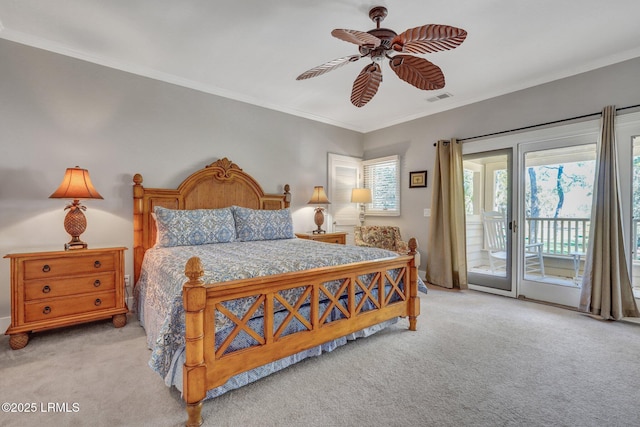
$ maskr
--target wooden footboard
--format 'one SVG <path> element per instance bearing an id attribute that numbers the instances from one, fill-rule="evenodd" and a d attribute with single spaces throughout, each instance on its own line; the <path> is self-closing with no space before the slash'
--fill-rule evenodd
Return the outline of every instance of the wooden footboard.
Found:
<path id="1" fill-rule="evenodd" d="M 183 287 L 183 300 L 186 317 L 186 356 L 183 372 L 183 393 L 187 406 L 188 417 L 187 426 L 202 425 L 201 410 L 207 391 L 225 383 L 230 377 L 355 332 L 398 316 L 409 317 L 409 330 L 415 330 L 420 309 L 417 287 L 417 270 L 414 259 L 417 243 L 410 239 L 410 255 L 375 261 L 371 261 L 222 283 L 206 284 L 202 281 L 203 271 L 199 258 L 191 258 L 186 265 L 185 274 L 189 279 Z M 233 323 L 232 331 L 216 348 L 215 337 L 216 310 Z M 255 301 L 241 318 L 228 311 L 223 302 L 250 297 Z M 229 351 L 230 342 L 242 331 L 255 340 L 256 345 L 236 351 Z M 262 331 L 256 331 L 247 324 L 258 309 L 265 312 Z M 296 301 L 288 301 L 282 297 L 282 292 L 296 287 L 299 295 Z M 302 331 L 285 334 L 285 327 L 294 320 L 303 325 Z M 284 308 L 287 314 L 279 323 L 274 320 L 274 314 Z M 341 319 L 331 319 L 331 313 L 339 309 Z M 299 311 L 303 305 L 309 305 L 308 316 Z M 370 307 L 364 311 L 365 303 Z"/>

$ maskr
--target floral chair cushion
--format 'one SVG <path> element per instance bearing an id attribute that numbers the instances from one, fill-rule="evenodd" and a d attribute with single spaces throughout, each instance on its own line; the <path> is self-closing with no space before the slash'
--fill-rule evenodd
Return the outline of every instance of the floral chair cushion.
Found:
<path id="1" fill-rule="evenodd" d="M 355 226 L 355 244 L 358 246 L 364 246 L 381 248 L 405 254 L 409 253 L 409 250 L 407 242 L 401 240 L 399 227 L 395 226 Z"/>

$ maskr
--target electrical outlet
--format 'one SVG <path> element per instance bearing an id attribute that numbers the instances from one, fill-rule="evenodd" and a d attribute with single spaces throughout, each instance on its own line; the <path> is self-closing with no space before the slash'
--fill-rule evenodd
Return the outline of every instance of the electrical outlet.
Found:
<path id="1" fill-rule="evenodd" d="M 130 285 L 130 277 L 129 275 L 125 275 L 124 278 L 125 287 L 129 287 Z"/>
<path id="2" fill-rule="evenodd" d="M 425 208 L 423 213 L 424 215 L 424 217 L 430 217 L 431 213 L 431 209 L 429 208 Z"/>

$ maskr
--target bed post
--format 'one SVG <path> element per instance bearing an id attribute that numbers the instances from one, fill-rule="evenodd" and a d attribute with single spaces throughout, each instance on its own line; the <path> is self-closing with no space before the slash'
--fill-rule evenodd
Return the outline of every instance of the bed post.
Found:
<path id="1" fill-rule="evenodd" d="M 291 200 L 290 186 L 289 184 L 285 184 L 284 187 L 284 207 L 289 209 Z"/>
<path id="2" fill-rule="evenodd" d="M 420 299 L 417 293 L 417 269 L 419 267 L 415 265 L 415 256 L 417 248 L 417 240 L 411 237 L 408 243 L 409 249 L 409 254 L 413 257 L 409 274 L 409 329 L 413 331 L 417 331 L 417 318 L 420 313 Z"/>
<path id="3" fill-rule="evenodd" d="M 144 252 L 143 243 L 143 201 L 144 189 L 142 185 L 143 179 L 142 174 L 135 174 L 133 178 L 134 185 L 133 188 L 133 223 L 134 229 L 133 238 L 134 242 L 133 246 L 134 256 L 134 279 L 133 284 L 136 284 L 140 276 L 142 260 Z"/>
<path id="4" fill-rule="evenodd" d="M 183 285 L 183 302 L 185 313 L 185 339 L 186 353 L 183 371 L 183 393 L 188 416 L 186 426 L 190 427 L 202 425 L 201 409 L 203 400 L 206 396 L 206 367 L 204 359 L 204 311 L 206 303 L 206 290 L 202 278 L 204 273 L 200 258 L 192 257 L 188 261 L 185 267 L 185 274 L 190 280 Z"/>

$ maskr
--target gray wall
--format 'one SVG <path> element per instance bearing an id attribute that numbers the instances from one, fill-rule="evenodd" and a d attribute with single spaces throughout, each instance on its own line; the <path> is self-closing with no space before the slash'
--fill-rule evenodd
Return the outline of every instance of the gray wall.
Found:
<path id="1" fill-rule="evenodd" d="M 367 224 L 384 224 L 393 223 L 400 226 L 404 237 L 415 236 L 418 240 L 422 257 L 422 269 L 425 269 L 427 235 L 429 218 L 423 216 L 424 209 L 431 206 L 432 175 L 435 156 L 434 142 L 440 139 L 467 138 L 599 112 L 607 105 L 622 107 L 640 104 L 640 57 L 628 61 L 473 104 L 366 134 L 364 139 L 365 159 L 397 152 L 403 156 L 401 218 L 367 217 Z M 408 171 L 415 171 L 428 169 L 428 188 L 409 189 Z"/>
<path id="2" fill-rule="evenodd" d="M 285 183 L 291 184 L 294 225 L 297 232 L 314 229 L 313 208 L 306 205 L 314 185 L 326 185 L 327 152 L 356 156 L 363 155 L 362 134 L 141 77 L 6 41 L 0 39 L 0 255 L 28 251 L 61 250 L 69 238 L 63 227 L 66 201 L 47 198 L 60 183 L 66 168 L 78 165 L 89 170 L 94 184 L 105 200 L 85 200 L 88 229 L 81 237 L 92 247 L 123 246 L 132 249 L 132 175 L 142 173 L 145 185 L 152 187 L 175 187 L 189 174 L 222 157 L 228 157 L 259 181 L 266 192 L 280 193 Z M 9 260 L 0 259 L 0 327 L 6 328 L 10 314 L 10 285 Z M 132 250 L 126 252 L 126 274 L 132 274 Z"/>
<path id="3" fill-rule="evenodd" d="M 0 41 L 0 255 L 21 251 L 59 250 L 69 239 L 63 228 L 65 200 L 47 199 L 58 186 L 66 168 L 77 165 L 90 170 L 94 184 L 105 200 L 86 200 L 88 228 L 82 237 L 93 247 L 116 246 L 132 247 L 131 179 L 134 173 L 142 173 L 146 185 L 154 187 L 174 187 L 192 172 L 222 157 L 229 157 L 258 180 L 267 192 L 280 192 L 284 183 L 292 185 L 295 231 L 314 229 L 312 208 L 305 205 L 314 185 L 326 185 L 326 160 L 328 152 L 369 158 L 396 153 L 402 155 L 402 216 L 398 218 L 367 218 L 369 224 L 395 223 L 401 226 L 404 237 L 415 236 L 420 241 L 423 269 L 429 220 L 422 213 L 430 204 L 435 141 L 442 138 L 462 138 L 600 111 L 606 105 L 626 106 L 640 103 L 640 58 L 377 131 L 365 135 L 137 76 L 6 41 Z M 9 260 L 0 262 L 0 327 L 6 327 L 10 310 Z M 427 189 L 409 189 L 408 171 L 429 170 Z M 127 251 L 126 274 L 132 274 L 132 255 Z"/>

